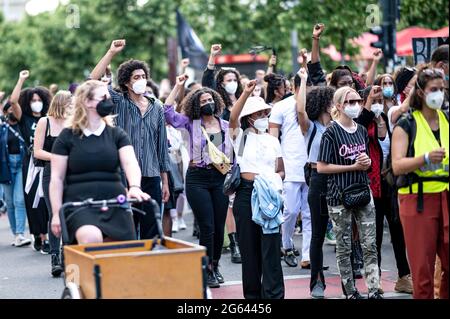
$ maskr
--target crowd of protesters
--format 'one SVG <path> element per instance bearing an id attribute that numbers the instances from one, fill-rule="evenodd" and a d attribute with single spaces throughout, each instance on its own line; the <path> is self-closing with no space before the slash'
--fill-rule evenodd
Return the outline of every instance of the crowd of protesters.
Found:
<path id="1" fill-rule="evenodd" d="M 34 250 L 51 256 L 51 274 L 57 278 L 63 271 L 61 260 L 61 223 L 58 212 L 64 202 L 88 199 L 108 199 L 124 193 L 139 200 L 154 199 L 163 209 L 162 227 L 166 236 L 187 228 L 182 213 L 190 208 L 195 218 L 193 231 L 208 256 L 207 285 L 215 289 L 226 281 L 219 268 L 226 237 L 230 240 L 231 262 L 242 264 L 242 288 L 245 299 L 285 298 L 282 264 L 311 270 L 310 292 L 311 298 L 324 298 L 326 286 L 323 259 L 323 243 L 334 243 L 343 294 L 349 299 L 382 299 L 384 291 L 381 284 L 382 248 L 385 219 L 388 224 L 398 275 L 394 291 L 412 294 L 417 299 L 448 298 L 449 201 L 448 196 L 449 124 L 449 76 L 448 45 L 442 45 L 433 52 L 430 63 L 411 67 L 401 67 L 392 74 L 377 74 L 377 66 L 382 57 L 381 50 L 375 52 L 368 73 L 358 74 L 345 64 L 325 72 L 320 62 L 320 39 L 326 26 L 318 24 L 313 27 L 311 54 L 303 50 L 298 55 L 302 66 L 292 78 L 273 72 L 278 58 L 271 56 L 268 69 L 245 75 L 233 68 L 217 68 L 215 62 L 222 49 L 221 44 L 214 44 L 201 82 L 192 81 L 184 71 L 190 62 L 184 59 L 173 89 L 163 81 L 159 87 L 151 78 L 150 70 L 145 62 L 133 59 L 122 62 L 115 73 L 110 64 L 126 47 L 126 40 L 115 40 L 84 83 L 71 84 L 66 92 L 55 85 L 23 88 L 32 70 L 21 71 L 14 89 L 8 97 L 1 91 L 2 115 L 0 130 L 0 213 L 6 210 L 15 247 L 31 246 Z M 113 209 L 101 214 L 95 209 L 87 209 L 71 217 L 67 223 L 70 242 L 93 243 L 109 240 L 152 239 L 159 232 L 150 202 L 144 201 L 136 206 L 147 214 L 125 215 Z M 293 238 L 300 219 L 302 227 L 302 249 L 296 249 Z M 368 296 L 362 297 L 354 281 L 363 277 L 368 288 Z M 27 220 L 31 236 L 26 235 Z"/>

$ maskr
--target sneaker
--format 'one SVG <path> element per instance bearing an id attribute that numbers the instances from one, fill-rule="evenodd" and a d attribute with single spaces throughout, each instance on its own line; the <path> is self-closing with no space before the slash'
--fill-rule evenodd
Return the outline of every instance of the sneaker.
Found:
<path id="1" fill-rule="evenodd" d="M 365 299 L 359 292 L 357 289 L 351 296 L 347 297 L 347 299 Z"/>
<path id="2" fill-rule="evenodd" d="M 292 249 L 287 249 L 285 252 L 284 260 L 286 264 L 290 267 L 296 267 L 298 266 L 298 262 L 296 257 Z"/>
<path id="3" fill-rule="evenodd" d="M 332 229 L 332 228 L 328 230 L 327 230 L 325 235 L 325 239 L 324 243 L 328 245 L 336 245 L 336 238 L 334 233 Z"/>
<path id="4" fill-rule="evenodd" d="M 298 257 L 300 256 L 300 253 L 294 246 L 292 250 L 295 256 Z"/>
<path id="5" fill-rule="evenodd" d="M 301 229 L 298 225 L 295 229 L 294 234 L 295 235 L 301 235 Z"/>
<path id="6" fill-rule="evenodd" d="M 14 244 L 15 247 L 21 247 L 32 244 L 31 243 L 31 240 L 27 238 L 26 238 L 21 234 L 16 236 Z"/>
<path id="7" fill-rule="evenodd" d="M 37 251 L 37 252 L 41 251 L 42 247 L 42 238 L 41 240 L 40 236 L 34 236 L 33 247 L 32 245 L 33 250 Z"/>
<path id="8" fill-rule="evenodd" d="M 5 214 L 7 209 L 6 203 L 1 199 L 0 200 L 0 215 L 3 214 Z"/>
<path id="9" fill-rule="evenodd" d="M 179 231 L 179 227 L 178 220 L 177 218 L 173 218 L 172 221 L 172 232 L 175 233 Z"/>
<path id="10" fill-rule="evenodd" d="M 412 294 L 413 292 L 413 286 L 412 279 L 411 275 L 406 275 L 398 279 L 395 285 L 394 289 L 396 292 Z"/>
<path id="11" fill-rule="evenodd" d="M 313 289 L 312 289 L 310 294 L 313 299 L 323 299 L 324 297 L 324 286 L 323 284 L 319 279 L 315 285 L 314 285 Z"/>
<path id="12" fill-rule="evenodd" d="M 51 273 L 53 277 L 59 277 L 63 271 L 63 269 L 59 256 L 56 254 L 52 254 L 51 259 Z"/>
<path id="13" fill-rule="evenodd" d="M 182 217 L 178 219 L 179 230 L 183 230 L 187 229 L 186 223 L 185 222 L 183 218 Z"/>
<path id="14" fill-rule="evenodd" d="M 50 245 L 48 240 L 44 240 L 44 241 L 41 248 L 40 252 L 45 255 L 49 254 L 50 252 Z"/>
<path id="15" fill-rule="evenodd" d="M 379 292 L 379 290 L 374 291 L 376 292 L 370 293 L 369 292 L 368 299 L 384 299 L 383 295 Z"/>
<path id="16" fill-rule="evenodd" d="M 209 288 L 219 288 L 220 286 L 219 282 L 213 271 L 208 270 L 207 273 L 207 284 Z"/>

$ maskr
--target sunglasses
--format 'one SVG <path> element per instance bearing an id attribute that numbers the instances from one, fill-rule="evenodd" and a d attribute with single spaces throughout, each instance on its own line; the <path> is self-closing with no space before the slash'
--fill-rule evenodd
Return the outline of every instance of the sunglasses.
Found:
<path id="1" fill-rule="evenodd" d="M 351 100 L 346 100 L 344 101 L 344 105 L 346 104 L 353 105 L 357 103 L 362 104 L 364 100 L 362 99 L 349 99 Z"/>
<path id="2" fill-rule="evenodd" d="M 442 76 L 442 77 L 444 76 L 444 72 L 442 70 L 438 69 L 423 69 L 422 72 L 427 75 L 430 76 L 436 75 L 438 76 Z"/>

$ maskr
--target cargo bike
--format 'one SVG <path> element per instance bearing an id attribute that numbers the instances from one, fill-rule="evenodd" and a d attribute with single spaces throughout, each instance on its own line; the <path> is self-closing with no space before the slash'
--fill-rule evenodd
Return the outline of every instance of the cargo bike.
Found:
<path id="1" fill-rule="evenodd" d="M 61 299 L 93 299 L 108 298 L 117 299 L 128 298 L 139 299 L 144 298 L 167 299 L 205 299 L 210 296 L 206 281 L 207 258 L 205 253 L 206 249 L 202 246 L 163 236 L 161 222 L 161 216 L 157 202 L 151 199 L 159 234 L 150 240 L 141 240 L 109 242 L 79 245 L 69 245 L 67 226 L 67 219 L 87 207 L 99 208 L 99 213 L 113 207 L 119 207 L 124 208 L 123 213 L 146 213 L 130 205 L 137 202 L 135 199 L 127 199 L 123 194 L 114 199 L 95 201 L 91 199 L 80 202 L 72 202 L 64 203 L 60 210 L 62 241 L 62 260 L 64 267 L 64 278 L 65 287 Z M 65 212 L 69 208 L 74 210 L 66 219 Z"/>

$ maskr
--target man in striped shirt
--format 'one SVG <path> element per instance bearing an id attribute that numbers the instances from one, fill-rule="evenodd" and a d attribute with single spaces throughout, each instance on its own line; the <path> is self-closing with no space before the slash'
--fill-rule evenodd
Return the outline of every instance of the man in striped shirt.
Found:
<path id="1" fill-rule="evenodd" d="M 122 93 L 115 91 L 109 85 L 109 92 L 115 105 L 116 122 L 118 126 L 124 129 L 130 138 L 142 172 L 141 185 L 129 185 L 129 188 L 138 187 L 148 194 L 161 205 L 169 200 L 169 190 L 167 173 L 169 169 L 168 146 L 163 108 L 161 102 L 155 98 L 146 96 L 146 86 L 149 75 L 149 70 L 146 63 L 138 60 L 129 60 L 119 66 L 117 79 Z M 150 203 L 144 203 L 141 208 L 146 212 L 145 216 L 138 214 L 134 216 L 139 238 L 144 239 L 153 238 L 158 232 L 156 221 Z M 124 49 L 126 40 L 114 40 L 110 48 L 91 73 L 91 79 L 100 80 L 114 56 Z"/>

